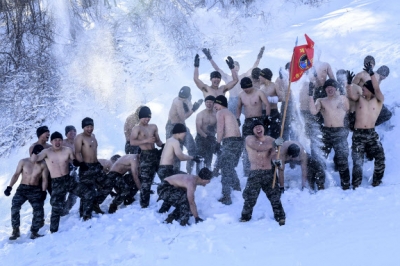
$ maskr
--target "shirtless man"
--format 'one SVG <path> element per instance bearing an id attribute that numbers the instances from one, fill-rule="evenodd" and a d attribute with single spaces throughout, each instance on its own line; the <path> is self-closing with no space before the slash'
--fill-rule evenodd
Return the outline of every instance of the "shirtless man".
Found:
<path id="1" fill-rule="evenodd" d="M 228 104 L 229 108 L 228 108 L 235 116 L 236 114 L 236 109 L 238 101 L 238 97 L 241 91 L 242 91 L 239 83 L 237 82 L 235 86 L 229 91 L 229 99 Z M 249 77 L 251 74 L 254 68 L 258 67 L 260 61 L 263 55 L 265 48 L 266 47 L 262 47 L 260 50 L 256 60 L 252 67 L 247 71 L 246 72 L 239 75 L 240 68 L 240 64 L 236 61 L 234 61 L 234 69 L 232 70 L 236 71 L 236 72 L 238 76 L 238 80 L 240 80 L 245 77 Z M 221 77 L 223 81 L 227 84 L 227 83 L 232 81 L 233 80 L 233 76 L 227 74 L 221 69 L 219 67 L 212 58 L 211 54 L 209 49 L 204 48 L 202 51 L 206 56 L 215 70 L 221 74 Z"/>
<path id="2" fill-rule="evenodd" d="M 109 173 L 110 170 L 112 166 L 121 156 L 119 154 L 115 154 L 109 159 L 98 159 L 99 163 L 101 164 L 103 168 L 103 171 L 105 174 Z"/>
<path id="3" fill-rule="evenodd" d="M 219 95 L 225 95 L 226 92 L 230 90 L 235 86 L 238 81 L 237 73 L 234 69 L 235 67 L 233 59 L 229 55 L 226 62 L 231 70 L 233 80 L 229 82 L 225 85 L 219 86 L 221 80 L 221 76 L 220 72 L 216 71 L 211 72 L 210 75 L 211 84 L 210 86 L 203 83 L 199 78 L 199 70 L 198 70 L 200 62 L 199 56 L 200 55 L 196 54 L 194 64 L 195 69 L 194 70 L 194 81 L 196 85 L 203 93 L 204 98 L 210 95 L 215 97 Z"/>
<path id="4" fill-rule="evenodd" d="M 308 181 L 310 188 L 314 190 L 316 184 L 319 191 L 324 189 L 325 176 L 325 172 L 321 163 L 314 159 L 308 154 L 300 143 L 296 141 L 285 141 L 281 147 L 279 161 L 276 162 L 276 166 L 279 170 L 279 184 L 281 192 L 284 193 L 284 184 L 285 176 L 284 178 L 285 165 L 289 163 L 291 168 L 297 164 L 301 166 L 302 178 L 302 188 L 306 187 L 306 182 Z"/>
<path id="5" fill-rule="evenodd" d="M 69 175 L 69 162 L 75 159 L 72 149 L 62 145 L 63 139 L 62 133 L 56 132 L 52 133 L 50 138 L 51 140 L 52 147 L 45 149 L 39 153 L 33 152 L 31 159 L 34 162 L 45 161 L 50 173 L 52 180 L 52 192 L 50 202 L 52 209 L 51 213 L 50 232 L 54 233 L 58 231 L 60 219 L 64 212 L 65 199 L 67 192 L 76 193 L 77 184 L 76 180 Z"/>
<path id="6" fill-rule="evenodd" d="M 271 70 L 267 68 L 263 68 L 265 69 L 261 70 L 260 77 L 261 85 L 260 90 L 264 92 L 270 104 L 270 114 L 267 118 L 268 120 L 269 128 L 267 124 L 266 126 L 267 130 L 267 134 L 273 138 L 277 138 L 280 136 L 281 124 L 282 117 L 277 108 L 278 101 L 281 101 L 284 96 L 284 92 L 280 90 L 280 89 L 275 83 L 271 81 L 273 75 Z M 266 116 L 264 109 L 262 114 Z"/>
<path id="7" fill-rule="evenodd" d="M 206 109 L 198 113 L 196 117 L 196 124 L 197 134 L 195 140 L 196 140 L 197 154 L 198 155 L 204 158 L 204 166 L 211 170 L 212 157 L 215 150 L 216 142 L 216 125 L 217 121 L 214 106 L 215 97 L 210 95 L 205 98 L 205 105 Z M 197 166 L 197 174 L 200 169 Z"/>
<path id="8" fill-rule="evenodd" d="M 43 146 L 45 149 L 51 147 L 51 144 L 47 143 L 47 140 L 48 142 L 50 136 L 50 132 L 47 126 L 42 126 L 38 128 L 37 128 L 36 132 L 38 139 L 37 141 L 30 146 L 29 151 L 29 157 L 32 153 L 32 151 L 35 145 L 39 144 Z"/>
<path id="9" fill-rule="evenodd" d="M 241 80 L 240 83 L 243 91 L 239 94 L 238 107 L 237 105 L 236 117 L 240 125 L 240 120 L 239 120 L 242 108 L 244 105 L 244 111 L 245 119 L 244 123 L 242 127 L 242 135 L 244 140 L 248 135 L 253 135 L 252 125 L 253 121 L 257 120 L 263 123 L 267 129 L 265 122 L 266 120 L 262 113 L 263 105 L 265 106 L 266 116 L 270 116 L 270 105 L 264 91 L 253 89 L 251 80 L 247 76 Z M 244 150 L 243 159 L 243 165 L 244 175 L 248 177 L 250 165 L 247 154 L 246 150 Z"/>
<path id="10" fill-rule="evenodd" d="M 65 132 L 66 140 L 65 138 L 62 144 L 63 146 L 71 148 L 74 154 L 75 154 L 74 140 L 75 140 L 76 134 L 76 129 L 73 125 L 69 125 L 65 127 Z M 72 193 L 68 193 L 67 199 L 66 199 L 65 203 L 63 216 L 67 215 L 72 208 L 75 204 L 78 196 Z M 79 177 L 77 171 L 77 167 L 74 166 L 72 160 L 71 162 L 70 160 L 69 165 L 70 176 L 76 180 L 76 182 L 79 182 Z"/>
<path id="11" fill-rule="evenodd" d="M 141 186 L 140 191 L 140 204 L 142 208 L 147 208 L 149 204 L 150 198 L 150 194 L 151 186 L 153 182 L 157 169 L 159 165 L 159 151 L 155 147 L 155 143 L 158 147 L 162 147 L 163 144 L 159 137 L 158 132 L 158 127 L 154 124 L 149 124 L 151 117 L 151 110 L 146 105 L 140 109 L 139 114 L 139 124 L 134 127 L 131 134 L 130 139 L 130 143 L 135 146 L 139 146 L 141 150 L 140 161 L 141 174 L 140 177 Z"/>
<path id="12" fill-rule="evenodd" d="M 375 130 L 375 124 L 383 105 L 384 97 L 381 91 L 377 80 L 372 69 L 372 65 L 368 62 L 364 66 L 365 71 L 370 75 L 370 79 L 362 86 L 362 94 L 356 93 L 351 89 L 351 85 L 354 75 L 348 71 L 348 79 L 347 94 L 350 99 L 356 102 L 356 116 L 355 127 L 352 138 L 352 156 L 353 162 L 352 183 L 353 189 L 357 188 L 361 183 L 362 179 L 364 155 L 365 153 L 369 157 L 375 159 L 374 166 L 374 170 L 372 186 L 378 186 L 381 184 L 385 168 L 385 156 L 383 147 Z"/>
<path id="13" fill-rule="evenodd" d="M 195 157 L 187 155 L 182 152 L 182 148 L 180 144 L 185 137 L 187 133 L 187 128 L 184 124 L 178 123 L 174 125 L 174 126 L 171 132 L 172 136 L 167 139 L 163 150 L 161 156 L 160 165 L 157 173 L 161 181 L 162 181 L 167 177 L 175 174 L 182 173 L 179 167 L 177 167 L 176 160 L 183 161 L 189 161 L 195 159 Z M 163 213 L 168 211 L 171 206 L 164 202 L 160 209 L 159 208 L 159 213 Z"/>
<path id="14" fill-rule="evenodd" d="M 280 199 L 281 194 L 279 186 L 272 187 L 274 171 L 271 161 L 276 158 L 276 147 L 283 144 L 283 139 L 281 138 L 274 140 L 273 138 L 264 135 L 264 129 L 263 125 L 260 121 L 256 120 L 253 123 L 253 128 L 254 135 L 247 136 L 245 140 L 246 149 L 248 153 L 251 165 L 250 172 L 245 188 L 243 192 L 244 204 L 240 221 L 245 222 L 249 221 L 252 217 L 252 213 L 261 189 L 266 193 L 268 199 L 270 200 L 275 219 L 279 224 L 281 226 L 285 224 L 285 214 Z"/>
<path id="15" fill-rule="evenodd" d="M 240 182 L 237 174 L 235 168 L 238 164 L 243 148 L 243 140 L 241 137 L 239 126 L 234 115 L 228 110 L 228 105 L 226 97 L 222 95 L 216 97 L 214 107 L 217 112 L 216 114 L 217 124 L 217 145 L 216 149 L 219 154 L 217 168 L 221 169 L 222 179 L 221 177 L 222 189 L 222 197 L 219 201 L 226 205 L 232 204 L 231 195 L 231 189 L 241 191 Z"/>
<path id="16" fill-rule="evenodd" d="M 185 124 L 186 119 L 187 119 L 195 112 L 196 112 L 201 105 L 203 101 L 202 99 L 199 100 L 192 105 L 191 100 L 191 92 L 189 86 L 185 86 L 180 89 L 178 97 L 173 100 L 169 113 L 168 120 L 166 126 L 166 139 L 170 138 L 172 135 L 171 131 L 176 124 Z M 184 145 L 188 151 L 189 155 L 194 156 L 196 155 L 196 145 L 192 135 L 190 132 L 189 128 L 186 128 L 186 134 L 184 139 L 181 143 L 181 149 Z M 189 162 L 186 169 L 188 173 L 191 173 L 193 165 L 193 163 Z M 176 161 L 176 167 L 180 168 L 179 161 Z"/>
<path id="17" fill-rule="evenodd" d="M 15 240 L 20 236 L 20 232 L 19 228 L 20 224 L 20 210 L 22 205 L 28 200 L 32 207 L 33 213 L 30 238 L 34 239 L 43 235 L 38 234 L 39 229 L 44 225 L 44 211 L 43 207 L 46 196 L 48 170 L 44 161 L 32 163 L 28 157 L 19 161 L 18 165 L 15 172 L 10 181 L 9 185 L 3 193 L 8 197 L 10 195 L 13 185 L 17 182 L 20 175 L 22 174 L 22 178 L 20 183 L 12 200 L 11 215 L 11 221 L 13 229 L 12 234 L 8 240 Z M 32 150 L 36 153 L 42 152 L 43 148 L 44 147 L 37 143 Z"/>
<path id="18" fill-rule="evenodd" d="M 82 195 L 81 198 L 80 214 L 84 221 L 88 220 L 92 218 L 92 211 L 103 214 L 104 213 L 100 208 L 99 204 L 107 197 L 106 191 L 109 191 L 109 187 L 114 185 L 109 182 L 107 182 L 106 175 L 104 174 L 102 165 L 98 162 L 97 155 L 98 141 L 93 133 L 94 127 L 94 122 L 92 118 L 87 117 L 82 120 L 82 126 L 83 132 L 77 135 L 74 141 L 76 161 L 74 163 L 75 166 L 79 166 L 79 173 L 80 181 L 78 187 L 79 195 Z M 104 186 L 104 191 L 100 186 Z M 97 187 L 97 193 L 95 192 Z"/>
<path id="19" fill-rule="evenodd" d="M 179 174 L 170 176 L 164 179 L 157 189 L 159 197 L 158 200 L 162 200 L 168 204 L 174 206 L 175 210 L 169 215 L 165 221 L 165 223 L 171 223 L 175 220 L 179 221 L 181 226 L 189 225 L 189 220 L 191 213 L 194 217 L 196 223 L 204 221 L 199 216 L 195 200 L 195 190 L 198 185 L 204 186 L 210 183 L 210 179 L 212 178 L 212 174 L 210 170 L 206 168 L 200 170 L 199 175 Z"/>
<path id="20" fill-rule="evenodd" d="M 126 140 L 125 149 L 125 153 L 128 154 L 139 154 L 140 152 L 140 150 L 138 146 L 131 146 L 130 143 L 130 138 L 131 132 L 133 127 L 137 125 L 139 122 L 138 114 L 140 110 L 143 106 L 141 104 L 136 110 L 136 111 L 127 117 L 125 122 L 124 125 L 124 133 Z"/>
<path id="21" fill-rule="evenodd" d="M 119 205 L 127 199 L 127 197 L 132 197 L 141 188 L 141 184 L 138 175 L 139 159 L 137 154 L 127 154 L 115 160 L 110 169 L 107 175 L 109 179 L 115 180 L 115 189 L 117 193 L 109 207 L 109 213 L 115 213 L 117 210 Z"/>
<path id="22" fill-rule="evenodd" d="M 320 111 L 324 119 L 324 127 L 322 127 L 322 141 L 323 145 L 322 150 L 324 157 L 327 158 L 333 147 L 335 154 L 333 159 L 335 163 L 335 167 L 339 171 L 342 189 L 346 190 L 350 188 L 350 175 L 348 163 L 349 148 L 348 147 L 347 139 L 349 131 L 343 124 L 349 110 L 349 103 L 347 97 L 337 93 L 338 85 L 336 81 L 329 78 L 324 84 L 323 88 L 326 90 L 327 97 L 318 99 L 314 102 L 313 95 L 314 91 L 310 88 L 309 93 L 309 107 L 311 114 L 315 115 Z"/>
<path id="23" fill-rule="evenodd" d="M 254 88 L 258 90 L 260 89 L 261 83 L 260 79 L 261 69 L 257 67 L 251 71 L 251 75 L 249 77 L 251 80 Z"/>

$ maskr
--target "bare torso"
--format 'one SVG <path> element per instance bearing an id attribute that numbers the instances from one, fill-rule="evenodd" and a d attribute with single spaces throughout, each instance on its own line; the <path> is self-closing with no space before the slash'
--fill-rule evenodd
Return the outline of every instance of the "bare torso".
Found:
<path id="1" fill-rule="evenodd" d="M 272 169 L 271 160 L 276 157 L 276 152 L 273 143 L 274 139 L 268 136 L 265 136 L 258 138 L 252 135 L 246 137 L 246 149 L 248 153 L 250 164 L 251 164 L 250 169 L 253 170 L 268 170 Z"/>
<path id="2" fill-rule="evenodd" d="M 35 163 L 32 163 L 29 158 L 21 159 L 22 163 L 22 173 L 21 184 L 36 186 L 40 185 L 39 181 L 42 176 L 43 171 L 47 170 L 47 167 L 44 161 L 39 162 Z"/>
<path id="3" fill-rule="evenodd" d="M 216 114 L 214 110 L 213 109 L 209 110 L 205 109 L 197 114 L 196 119 L 196 121 L 197 133 L 203 136 L 203 137 L 210 136 L 215 136 L 216 132 L 216 122 L 217 124 Z"/>
<path id="4" fill-rule="evenodd" d="M 46 164 L 49 170 L 50 174 L 52 178 L 56 178 L 64 176 L 68 174 L 69 174 L 69 161 L 74 158 L 73 155 L 72 149 L 68 147 L 61 146 L 61 148 L 56 150 L 52 147 L 44 150 L 40 153 L 44 153 L 46 154 L 45 158 Z"/>
<path id="5" fill-rule="evenodd" d="M 316 100 L 316 105 L 320 104 L 321 106 L 320 112 L 324 118 L 324 123 L 325 127 L 344 127 L 344 119 L 349 109 L 349 105 L 347 97 L 338 95 L 332 97 L 328 97 Z"/>
<path id="6" fill-rule="evenodd" d="M 263 116 L 262 115 L 262 104 L 263 104 L 260 96 L 263 92 L 259 90 L 253 89 L 252 93 L 247 93 L 243 91 L 239 94 L 239 98 L 244 108 L 244 114 L 246 118 L 259 117 Z"/>
<path id="7" fill-rule="evenodd" d="M 268 80 L 266 80 L 265 83 L 262 84 L 260 88 L 260 90 L 264 92 L 267 97 L 270 96 L 279 96 L 277 92 L 277 88 L 276 84 Z M 270 108 L 273 109 L 277 109 L 277 103 L 270 103 Z M 262 108 L 265 109 L 265 107 Z"/>
<path id="8" fill-rule="evenodd" d="M 187 117 L 187 113 L 192 109 L 192 104 L 190 100 L 177 97 L 173 100 L 171 107 L 169 111 L 168 119 L 170 120 L 172 124 L 180 123 L 185 124 L 185 121 Z M 185 112 L 183 105 L 184 104 L 188 105 L 187 106 L 189 111 Z"/>
<path id="9" fill-rule="evenodd" d="M 356 117 L 355 128 L 362 129 L 370 129 L 375 128 L 375 124 L 378 117 L 382 108 L 383 103 L 378 101 L 375 97 L 374 97 L 369 100 L 368 100 L 362 96 L 361 95 L 359 99 L 356 103 L 355 101 L 356 113 Z"/>
<path id="10" fill-rule="evenodd" d="M 85 133 L 81 133 L 76 136 L 74 142 L 76 158 L 80 159 L 78 153 L 81 154 L 83 162 L 88 163 L 96 163 L 98 162 L 97 155 L 97 150 L 98 144 L 94 134 L 88 135 L 87 136 Z"/>
<path id="11" fill-rule="evenodd" d="M 314 82 L 316 88 L 323 86 L 328 77 L 331 79 L 335 79 L 329 63 L 325 62 L 315 61 L 313 65 L 313 68 L 310 70 L 309 75 L 311 81 Z M 314 76 L 314 70 L 316 71 L 317 77 Z"/>
<path id="12" fill-rule="evenodd" d="M 160 140 L 158 134 L 158 129 L 156 125 L 154 124 L 141 125 L 139 122 L 139 125 L 135 126 L 132 131 L 130 139 L 130 144 L 134 146 L 138 146 L 143 150 L 151 150 L 155 149 L 155 143 L 160 142 Z"/>

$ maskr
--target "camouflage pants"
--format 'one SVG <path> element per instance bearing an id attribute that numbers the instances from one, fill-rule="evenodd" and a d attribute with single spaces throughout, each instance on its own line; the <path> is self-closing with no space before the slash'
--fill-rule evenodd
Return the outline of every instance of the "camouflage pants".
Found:
<path id="1" fill-rule="evenodd" d="M 96 201 L 98 204 L 102 204 L 107 197 L 111 192 L 115 184 L 115 180 L 114 179 L 110 179 L 108 175 L 102 171 L 100 171 L 98 175 L 96 175 L 95 183 L 97 192 Z"/>
<path id="2" fill-rule="evenodd" d="M 307 154 L 308 159 L 307 164 L 307 179 L 312 190 L 313 188 L 314 190 L 316 184 L 318 189 L 324 189 L 325 179 L 326 179 L 324 167 L 321 163 L 321 162 L 313 158 L 312 158 L 310 154 Z"/>
<path id="3" fill-rule="evenodd" d="M 157 148 L 152 150 L 142 150 L 141 156 L 140 160 L 141 174 L 139 178 L 141 182 L 140 197 L 140 204 L 142 208 L 148 207 L 150 199 L 150 194 L 151 186 L 154 180 L 155 175 L 159 164 L 158 153 Z"/>
<path id="4" fill-rule="evenodd" d="M 68 192 L 68 195 L 65 202 L 64 210 L 64 214 L 68 214 L 69 212 L 75 204 L 78 196 L 76 195 L 72 192 Z M 70 175 L 78 184 L 79 182 L 79 177 L 77 172 L 77 168 L 70 164 Z"/>
<path id="5" fill-rule="evenodd" d="M 350 184 L 350 175 L 348 162 L 349 150 L 347 139 L 349 131 L 343 127 L 334 128 L 324 127 L 322 129 L 323 136 L 322 140 L 323 144 L 322 148 L 321 148 L 324 154 L 325 158 L 327 158 L 333 147 L 335 154 L 333 159 L 336 167 L 339 172 L 341 181 L 341 186 L 344 188 L 349 188 Z"/>
<path id="6" fill-rule="evenodd" d="M 242 126 L 242 132 L 243 142 L 248 135 L 254 135 L 252 124 L 253 126 L 253 121 L 259 121 L 264 124 L 265 117 L 253 117 L 251 118 L 246 118 L 243 125 Z M 244 176 L 248 176 L 249 175 L 250 167 L 250 162 L 248 156 L 247 150 L 243 148 L 243 155 L 242 159 L 243 163 Z M 267 130 L 268 128 L 264 126 L 264 132 L 265 136 L 267 134 Z"/>
<path id="7" fill-rule="evenodd" d="M 171 185 L 167 181 L 163 181 L 157 188 L 157 192 L 159 196 L 158 200 L 163 200 L 167 204 L 176 208 L 168 217 L 174 217 L 175 220 L 179 220 L 187 222 L 189 220 L 191 212 L 187 196 L 186 190 L 182 188 L 177 188 Z"/>
<path id="8" fill-rule="evenodd" d="M 264 191 L 268 199 L 270 200 L 275 220 L 278 221 L 281 219 L 285 219 L 285 213 L 282 206 L 280 199 L 281 194 L 278 186 L 276 186 L 272 189 L 273 176 L 274 170 L 251 170 L 249 177 L 247 181 L 246 187 L 243 192 L 244 204 L 242 212 L 242 217 L 248 220 L 251 219 L 252 213 L 261 189 Z"/>
<path id="9" fill-rule="evenodd" d="M 138 154 L 140 153 L 140 149 L 139 146 L 132 146 L 130 145 L 130 141 L 127 141 L 125 145 L 125 153 L 128 154 Z"/>
<path id="10" fill-rule="evenodd" d="M 176 174 L 183 173 L 185 172 L 178 171 L 175 169 L 174 169 L 172 165 L 160 165 L 157 173 L 161 181 L 164 181 L 165 178 Z M 168 211 L 170 209 L 171 205 L 164 201 L 160 210 Z"/>
<path id="11" fill-rule="evenodd" d="M 384 150 L 380 141 L 379 136 L 374 129 L 355 129 L 353 133 L 352 140 L 352 153 L 353 165 L 352 182 L 353 188 L 357 187 L 361 184 L 363 171 L 364 153 L 370 158 L 375 158 L 374 165 L 373 184 L 380 184 L 384 174 L 385 166 L 385 157 Z"/>
<path id="12" fill-rule="evenodd" d="M 96 188 L 95 184 L 97 177 L 104 174 L 99 164 L 97 163 L 87 163 L 88 169 L 89 170 L 85 171 L 79 170 L 80 181 L 77 188 L 76 193 L 81 199 L 81 203 L 83 211 L 83 218 L 87 217 L 90 218 L 92 213 L 93 207 L 94 202 L 96 198 Z"/>
<path id="13" fill-rule="evenodd" d="M 51 214 L 50 231 L 53 232 L 57 232 L 58 230 L 60 218 L 64 212 L 65 198 L 67 193 L 70 192 L 74 193 L 77 186 L 77 182 L 69 174 L 64 176 L 52 179 L 52 193 L 50 201 L 52 208 Z"/>
<path id="14" fill-rule="evenodd" d="M 279 113 L 277 109 L 271 109 L 270 115 L 269 118 L 269 126 L 267 134 L 268 135 L 275 139 L 279 137 L 280 135 L 282 118 L 280 113 Z"/>
<path id="15" fill-rule="evenodd" d="M 211 136 L 203 137 L 201 135 L 197 134 L 195 141 L 196 141 L 197 155 L 202 156 L 204 159 L 204 166 L 208 168 L 209 169 L 211 169 L 211 166 L 213 154 L 215 150 L 216 144 L 216 140 L 215 136 Z M 198 173 L 200 169 L 199 170 L 197 166 L 197 173 Z"/>
<path id="16" fill-rule="evenodd" d="M 282 136 L 285 141 L 292 140 L 297 140 L 298 138 L 295 132 L 294 128 L 294 124 L 296 121 L 297 112 L 294 105 L 292 100 L 289 100 L 289 104 L 287 108 L 285 122 L 283 135 Z M 282 101 L 281 110 L 281 115 L 283 116 L 284 112 L 284 110 L 286 103 Z M 282 116 L 282 121 L 283 119 L 283 117 Z"/>
<path id="17" fill-rule="evenodd" d="M 222 140 L 221 153 L 218 160 L 219 160 L 222 178 L 221 177 L 222 189 L 222 196 L 229 196 L 231 193 L 231 189 L 238 190 L 240 191 L 240 182 L 237 174 L 235 168 L 237 167 L 241 154 L 243 150 L 243 141 L 241 137 L 230 137 Z"/>
<path id="18" fill-rule="evenodd" d="M 33 215 L 31 229 L 32 232 L 36 232 L 40 229 L 43 224 L 44 218 L 44 207 L 43 209 L 44 202 L 41 198 L 41 193 L 42 191 L 40 186 L 33 186 L 22 184 L 20 184 L 17 189 L 15 194 L 12 200 L 11 215 L 11 223 L 13 228 L 16 228 L 20 226 L 20 210 L 22 205 L 27 201 L 31 204 L 33 211 Z"/>
<path id="19" fill-rule="evenodd" d="M 132 174 L 127 174 L 123 175 L 117 172 L 109 172 L 107 175 L 110 180 L 115 180 L 115 185 L 114 187 L 117 195 L 113 198 L 112 204 L 120 205 L 123 202 L 130 197 L 134 197 L 136 194 L 138 190 L 134 182 Z"/>

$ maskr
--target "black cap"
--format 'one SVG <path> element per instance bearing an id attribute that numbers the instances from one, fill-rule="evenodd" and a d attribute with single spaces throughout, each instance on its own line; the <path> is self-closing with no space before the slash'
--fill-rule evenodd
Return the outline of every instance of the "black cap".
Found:
<path id="1" fill-rule="evenodd" d="M 184 124 L 178 123 L 176 124 L 175 124 L 172 130 L 172 134 L 175 134 L 187 132 L 186 126 Z"/>
<path id="2" fill-rule="evenodd" d="M 329 79 L 327 80 L 326 80 L 323 86 L 323 89 L 325 89 L 329 86 L 335 87 L 337 90 L 338 86 L 338 83 L 333 79 Z"/>
<path id="3" fill-rule="evenodd" d="M 191 94 L 191 90 L 190 87 L 186 86 L 184 86 L 180 89 L 179 93 L 179 97 L 182 98 L 189 98 Z"/>
<path id="4" fill-rule="evenodd" d="M 296 144 L 292 144 L 290 145 L 289 146 L 287 152 L 288 155 L 294 158 L 298 156 L 300 153 L 300 147 Z"/>
<path id="5" fill-rule="evenodd" d="M 251 73 L 252 78 L 255 79 L 259 79 L 260 74 L 261 70 L 261 69 L 257 67 L 253 69 Z"/>
<path id="6" fill-rule="evenodd" d="M 140 109 L 139 114 L 139 116 L 138 114 L 139 119 L 146 118 L 151 118 L 151 111 L 149 107 L 145 106 L 144 106 Z"/>
<path id="7" fill-rule="evenodd" d="M 38 128 L 37 128 L 36 132 L 38 139 L 43 133 L 47 132 L 50 132 L 47 126 L 42 126 Z"/>
<path id="8" fill-rule="evenodd" d="M 214 78 L 218 78 L 221 79 L 221 75 L 220 72 L 216 71 L 214 71 L 210 73 L 210 79 Z"/>
<path id="9" fill-rule="evenodd" d="M 219 104 L 225 107 L 229 107 L 228 106 L 227 98 L 223 95 L 220 95 L 215 98 L 215 103 Z"/>
<path id="10" fill-rule="evenodd" d="M 50 139 L 51 141 L 58 138 L 61 139 L 63 139 L 63 137 L 61 133 L 56 131 L 53 133 L 52 132 Z"/>
<path id="11" fill-rule="evenodd" d="M 204 101 L 208 101 L 209 100 L 214 102 L 216 98 L 214 96 L 210 95 L 206 96 L 208 97 L 205 97 Z"/>
<path id="12" fill-rule="evenodd" d="M 206 180 L 210 180 L 212 177 L 212 172 L 207 168 L 205 167 L 200 170 L 198 175 L 201 179 Z"/>
<path id="13" fill-rule="evenodd" d="M 261 125 L 264 126 L 262 122 L 259 120 L 257 119 L 253 121 L 251 125 L 251 128 L 254 129 L 254 127 L 259 126 L 257 125 Z"/>
<path id="14" fill-rule="evenodd" d="M 251 88 L 253 86 L 252 81 L 249 77 L 245 77 L 241 79 L 240 84 L 242 89 Z"/>
<path id="15" fill-rule="evenodd" d="M 94 122 L 93 119 L 89 118 L 90 117 L 85 117 L 82 121 L 82 128 L 83 128 L 90 125 L 94 126 Z"/>
<path id="16" fill-rule="evenodd" d="M 40 153 L 44 148 L 42 145 L 38 144 L 36 144 L 33 148 L 31 154 L 33 154 L 35 152 Z"/>
<path id="17" fill-rule="evenodd" d="M 261 70 L 260 76 L 261 76 L 270 81 L 271 81 L 273 75 L 271 70 L 267 68 L 265 68 Z"/>
<path id="18" fill-rule="evenodd" d="M 69 131 L 74 130 L 76 131 L 76 129 L 73 125 L 69 125 L 65 127 L 65 135 L 67 135 Z"/>

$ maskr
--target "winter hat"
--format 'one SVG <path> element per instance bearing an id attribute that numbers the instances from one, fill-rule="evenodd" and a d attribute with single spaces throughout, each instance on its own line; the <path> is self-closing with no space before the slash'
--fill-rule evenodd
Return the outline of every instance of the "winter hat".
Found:
<path id="1" fill-rule="evenodd" d="M 75 130 L 76 132 L 76 128 L 72 125 L 69 125 L 65 127 L 65 135 L 69 134 L 67 133 L 70 132 L 71 130 Z"/>
<path id="2" fill-rule="evenodd" d="M 178 123 L 176 124 L 175 124 L 172 130 L 172 134 L 175 134 L 187 132 L 186 126 L 184 124 Z"/>
<path id="3" fill-rule="evenodd" d="M 251 79 L 247 77 L 245 77 L 241 79 L 240 84 L 242 89 L 251 88 L 253 85 Z"/>
<path id="4" fill-rule="evenodd" d="M 180 89 L 179 93 L 179 97 L 181 98 L 185 98 L 185 99 L 189 97 L 191 95 L 191 91 L 190 87 L 186 86 L 184 86 Z"/>
<path id="5" fill-rule="evenodd" d="M 37 128 L 36 132 L 38 139 L 43 133 L 47 132 L 50 132 L 47 126 L 42 126 L 38 128 Z"/>
<path id="6" fill-rule="evenodd" d="M 215 98 L 215 103 L 219 104 L 225 107 L 229 107 L 228 106 L 227 98 L 223 95 L 220 95 Z"/>
<path id="7" fill-rule="evenodd" d="M 323 86 L 323 89 L 325 89 L 329 86 L 331 86 L 337 89 L 338 87 L 338 86 L 337 82 L 333 79 L 330 79 L 326 80 Z"/>
<path id="8" fill-rule="evenodd" d="M 63 138 L 62 134 L 56 131 L 53 133 L 52 132 L 50 139 L 51 141 L 58 138 L 60 139 L 64 139 Z"/>
<path id="9" fill-rule="evenodd" d="M 287 154 L 290 156 L 294 158 L 298 156 L 300 153 L 300 148 L 299 146 L 295 144 L 292 144 L 288 147 Z"/>
<path id="10" fill-rule="evenodd" d="M 86 126 L 90 125 L 94 126 L 94 124 L 93 119 L 92 119 L 88 117 L 87 117 L 83 119 L 82 122 L 82 128 L 86 127 Z"/>
<path id="11" fill-rule="evenodd" d="M 270 81 L 271 81 L 273 74 L 271 70 L 267 68 L 265 68 L 261 70 L 260 76 L 261 76 Z"/>
<path id="12" fill-rule="evenodd" d="M 213 96 L 211 95 L 207 95 L 209 96 L 205 97 L 204 101 L 210 100 L 211 101 L 215 102 L 215 99 L 217 99 Z"/>
<path id="13" fill-rule="evenodd" d="M 216 71 L 214 71 L 210 73 L 210 80 L 214 78 L 218 78 L 221 79 L 221 75 L 220 72 Z"/>
<path id="14" fill-rule="evenodd" d="M 200 170 L 198 175 L 201 179 L 206 180 L 210 180 L 212 177 L 212 172 L 207 168 L 205 167 Z"/>
<path id="15" fill-rule="evenodd" d="M 257 67 L 253 69 L 251 73 L 252 78 L 255 79 L 259 79 L 260 74 L 261 70 L 261 69 Z"/>
<path id="16" fill-rule="evenodd" d="M 260 120 L 256 119 L 254 121 L 253 119 L 251 126 L 252 124 L 251 128 L 254 129 L 254 127 L 259 126 L 257 125 L 261 125 L 264 126 L 262 122 Z"/>
<path id="17" fill-rule="evenodd" d="M 375 95 L 375 90 L 374 88 L 371 80 L 368 80 L 368 82 L 367 80 L 363 86 L 367 88 L 371 93 Z"/>
<path id="18" fill-rule="evenodd" d="M 38 144 L 36 144 L 33 149 L 31 154 L 35 153 L 33 152 L 36 151 L 34 152 L 40 153 L 44 148 L 42 145 Z"/>
<path id="19" fill-rule="evenodd" d="M 146 118 L 151 118 L 151 111 L 149 107 L 145 106 L 144 106 L 140 109 L 139 114 L 139 119 Z"/>

